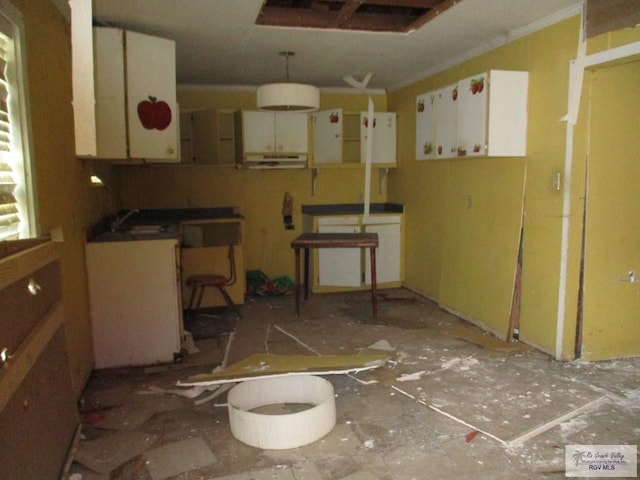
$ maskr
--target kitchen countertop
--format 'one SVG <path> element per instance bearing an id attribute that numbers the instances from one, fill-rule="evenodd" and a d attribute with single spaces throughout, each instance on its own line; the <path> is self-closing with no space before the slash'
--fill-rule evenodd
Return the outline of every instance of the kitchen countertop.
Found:
<path id="1" fill-rule="evenodd" d="M 356 203 L 354 204 L 332 204 L 310 205 L 302 205 L 302 214 L 321 216 L 322 215 L 341 215 L 364 214 L 364 203 Z M 388 203 L 370 203 L 370 213 L 373 214 L 396 213 L 403 213 L 404 208 L 402 204 Z"/>
<path id="2" fill-rule="evenodd" d="M 131 215 L 115 232 L 111 231 L 111 227 L 114 217 L 107 217 L 90 228 L 87 233 L 87 241 L 94 242 L 134 241 L 179 238 L 179 224 L 184 221 L 195 220 L 242 218 L 235 207 L 212 207 L 207 208 L 159 209 L 142 209 L 138 212 Z M 116 218 L 121 218 L 128 213 L 128 210 L 118 212 Z"/>

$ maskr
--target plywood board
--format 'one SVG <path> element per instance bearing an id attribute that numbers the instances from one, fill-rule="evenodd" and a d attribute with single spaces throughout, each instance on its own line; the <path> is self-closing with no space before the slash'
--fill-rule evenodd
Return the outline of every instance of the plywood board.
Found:
<path id="1" fill-rule="evenodd" d="M 301 375 L 301 374 L 314 375 L 351 373 L 373 369 L 383 365 L 387 361 L 388 355 L 376 354 L 336 355 L 324 355 L 320 356 L 308 355 L 287 355 L 255 354 L 224 369 L 207 374 L 191 376 L 188 381 L 179 381 L 178 385 L 207 385 L 242 381 L 248 379 L 270 376 Z"/>

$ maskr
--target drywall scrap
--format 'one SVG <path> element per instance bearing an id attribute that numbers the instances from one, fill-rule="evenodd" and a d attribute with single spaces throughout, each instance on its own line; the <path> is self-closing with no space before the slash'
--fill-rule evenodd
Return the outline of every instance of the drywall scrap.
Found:
<path id="1" fill-rule="evenodd" d="M 107 474 L 127 461 L 141 454 L 153 445 L 158 438 L 156 435 L 147 434 L 143 432 L 134 431 L 132 432 L 119 432 L 110 435 L 106 435 L 99 439 L 95 440 L 80 442 L 79 446 L 75 454 L 74 460 L 94 471 L 100 473 Z"/>
<path id="2" fill-rule="evenodd" d="M 297 375 L 324 375 L 354 373 L 375 369 L 386 363 L 388 356 L 382 353 L 368 354 L 363 353 L 352 355 L 290 355 L 254 354 L 226 368 L 215 371 L 211 373 L 192 376 L 186 381 L 179 381 L 178 386 L 202 386 L 229 383 L 234 383 L 255 378 Z"/>
<path id="3" fill-rule="evenodd" d="M 205 441 L 200 437 L 196 437 L 163 445 L 159 447 L 149 450 L 143 453 L 146 465 L 152 480 L 162 480 L 214 464 L 217 460 L 215 456 Z"/>

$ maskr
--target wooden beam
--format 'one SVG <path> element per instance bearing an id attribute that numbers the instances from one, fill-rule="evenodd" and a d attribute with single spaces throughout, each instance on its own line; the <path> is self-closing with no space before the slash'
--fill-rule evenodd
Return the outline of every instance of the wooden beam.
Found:
<path id="1" fill-rule="evenodd" d="M 348 0 L 339 11 L 338 15 L 335 19 L 329 26 L 331 28 L 338 28 L 344 24 L 353 17 L 359 7 L 363 4 L 363 0 Z"/>
<path id="2" fill-rule="evenodd" d="M 442 0 L 438 2 L 438 3 L 430 12 L 416 20 L 414 23 L 409 26 L 408 31 L 416 30 L 424 25 L 439 15 L 443 12 L 452 7 L 458 3 L 463 0 Z"/>

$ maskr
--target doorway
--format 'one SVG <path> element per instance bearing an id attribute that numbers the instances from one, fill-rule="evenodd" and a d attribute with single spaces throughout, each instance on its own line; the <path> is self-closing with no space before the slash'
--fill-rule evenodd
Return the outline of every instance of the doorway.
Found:
<path id="1" fill-rule="evenodd" d="M 583 360 L 599 360 L 640 355 L 640 133 L 640 88 L 640 60 L 620 65 L 602 67 L 585 73 L 585 87 L 582 93 L 589 96 L 588 107 L 583 114 L 587 116 L 587 164 L 581 307 L 578 326 L 577 353 Z"/>

